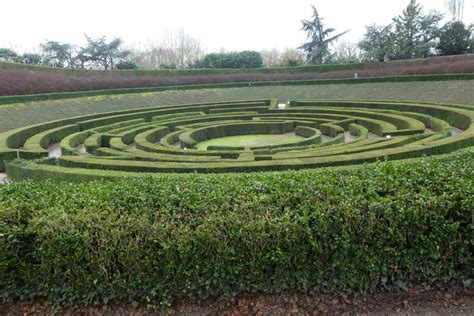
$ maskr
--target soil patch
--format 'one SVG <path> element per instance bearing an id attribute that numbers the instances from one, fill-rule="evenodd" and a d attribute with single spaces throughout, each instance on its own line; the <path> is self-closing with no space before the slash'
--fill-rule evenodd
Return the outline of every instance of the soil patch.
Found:
<path id="1" fill-rule="evenodd" d="M 454 136 L 459 134 L 463 132 L 464 132 L 464 131 L 460 129 L 453 126 L 451 126 L 450 131 L 451 136 Z"/>
<path id="2" fill-rule="evenodd" d="M 60 143 L 53 143 L 49 145 L 48 148 L 49 157 L 52 157 L 57 158 L 61 157 L 62 153 Z"/>
<path id="3" fill-rule="evenodd" d="M 352 135 L 349 131 L 345 131 L 344 135 L 345 137 L 345 141 L 346 143 L 349 142 L 356 140 L 359 137 Z"/>
<path id="4" fill-rule="evenodd" d="M 438 287 L 414 287 L 407 291 L 401 292 L 380 292 L 374 295 L 363 297 L 357 297 L 341 298 L 323 294 L 314 295 L 288 294 L 270 295 L 242 294 L 232 303 L 211 300 L 198 304 L 185 301 L 177 301 L 172 307 L 164 308 L 149 305 L 133 304 L 127 303 L 104 306 L 84 307 L 78 307 L 63 309 L 57 314 L 64 315 L 181 315 L 474 315 L 474 287 L 465 288 L 457 283 Z M 0 305 L 0 315 L 42 315 L 54 313 L 54 309 L 43 300 L 25 304 L 20 302 Z"/>

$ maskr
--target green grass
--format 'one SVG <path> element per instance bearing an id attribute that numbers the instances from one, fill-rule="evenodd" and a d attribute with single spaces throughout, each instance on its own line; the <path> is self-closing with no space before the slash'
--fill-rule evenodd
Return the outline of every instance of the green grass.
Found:
<path id="1" fill-rule="evenodd" d="M 474 99 L 474 81 L 441 81 L 437 82 L 378 83 L 353 85 L 297 86 L 278 86 L 218 89 L 191 90 L 185 91 L 172 91 L 89 97 L 59 100 L 41 101 L 4 105 L 0 107 L 0 132 L 24 126 L 47 121 L 82 115 L 136 108 L 188 103 L 250 99 L 276 98 L 284 102 L 289 99 L 336 99 L 399 100 L 426 101 L 465 104 L 472 104 Z"/>
<path id="2" fill-rule="evenodd" d="M 275 135 L 263 134 L 257 134 L 255 135 L 243 135 L 224 137 L 209 140 L 198 143 L 196 147 L 197 149 L 204 150 L 211 146 L 236 147 L 246 147 L 269 146 L 281 144 L 286 144 L 302 140 L 304 139 L 304 137 L 292 134 L 279 134 Z"/>

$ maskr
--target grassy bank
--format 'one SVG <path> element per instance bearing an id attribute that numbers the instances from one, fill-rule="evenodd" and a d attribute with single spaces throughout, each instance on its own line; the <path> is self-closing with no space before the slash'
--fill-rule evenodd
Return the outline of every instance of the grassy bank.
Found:
<path id="1" fill-rule="evenodd" d="M 274 98 L 284 102 L 290 99 L 319 99 L 398 100 L 429 101 L 442 103 L 463 104 L 472 104 L 474 97 L 474 80 L 464 81 L 406 82 L 396 83 L 377 83 L 352 85 L 338 84 L 321 86 L 315 85 L 291 86 L 271 86 L 236 88 L 154 92 L 86 97 L 60 100 L 52 100 L 10 104 L 0 106 L 0 132 L 37 123 L 81 115 L 155 106 L 204 102 L 224 101 L 248 99 L 259 99 Z"/>
<path id="2" fill-rule="evenodd" d="M 6 96 L 64 92 L 70 92 L 104 90 L 140 88 L 170 87 L 187 85 L 220 84 L 236 85 L 251 82 L 263 82 L 307 80 L 332 80 L 336 83 L 349 80 L 357 73 L 360 78 L 359 82 L 379 82 L 381 77 L 402 77 L 399 79 L 389 81 L 413 80 L 424 80 L 423 78 L 415 79 L 402 78 L 431 75 L 451 75 L 466 73 L 474 74 L 474 55 L 462 55 L 414 60 L 364 64 L 321 65 L 284 68 L 228 69 L 155 70 L 108 71 L 60 69 L 8 63 L 0 63 L 0 95 Z"/>

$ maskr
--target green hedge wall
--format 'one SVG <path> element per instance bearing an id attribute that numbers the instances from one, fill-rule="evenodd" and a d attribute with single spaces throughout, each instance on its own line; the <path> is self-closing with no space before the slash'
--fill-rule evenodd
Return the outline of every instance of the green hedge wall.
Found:
<path id="1" fill-rule="evenodd" d="M 130 178 L 86 183 L 20 182 L 0 186 L 0 296 L 4 301 L 45 298 L 59 305 L 108 303 L 120 300 L 169 303 L 176 298 L 203 300 L 210 298 L 228 299 L 241 292 L 271 293 L 293 291 L 312 293 L 319 291 L 336 294 L 365 293 L 381 288 L 402 288 L 414 282 L 428 284 L 474 278 L 474 227 L 472 213 L 474 198 L 473 150 L 462 154 L 420 159 L 413 161 L 380 163 L 352 168 L 289 172 L 221 175 L 162 175 L 136 180 Z"/>

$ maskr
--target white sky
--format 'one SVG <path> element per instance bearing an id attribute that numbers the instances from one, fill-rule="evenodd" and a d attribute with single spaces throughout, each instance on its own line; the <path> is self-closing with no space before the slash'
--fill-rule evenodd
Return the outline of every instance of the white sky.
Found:
<path id="1" fill-rule="evenodd" d="M 165 31 L 175 31 L 181 28 L 187 33 L 200 40 L 207 53 L 222 48 L 229 50 L 258 50 L 275 48 L 298 47 L 305 39 L 305 33 L 299 30 L 301 26 L 300 19 L 309 19 L 311 15 L 311 4 L 315 5 L 328 27 L 335 27 L 337 31 L 352 30 L 342 39 L 354 42 L 358 41 L 364 33 L 365 26 L 373 23 L 388 24 L 394 16 L 399 15 L 408 4 L 410 0 L 171 0 L 167 1 L 139 0 L 83 0 L 79 1 L 57 0 L 4 0 L 0 5 L 0 47 L 8 47 L 20 51 L 31 50 L 46 40 L 53 40 L 83 45 L 85 33 L 93 37 L 105 35 L 110 39 L 114 37 L 122 37 L 126 43 L 138 45 L 151 41 L 158 41 Z M 444 13 L 444 0 L 419 0 L 426 10 L 433 9 Z M 465 0 L 464 22 L 469 23 L 474 22 L 474 0 Z"/>

